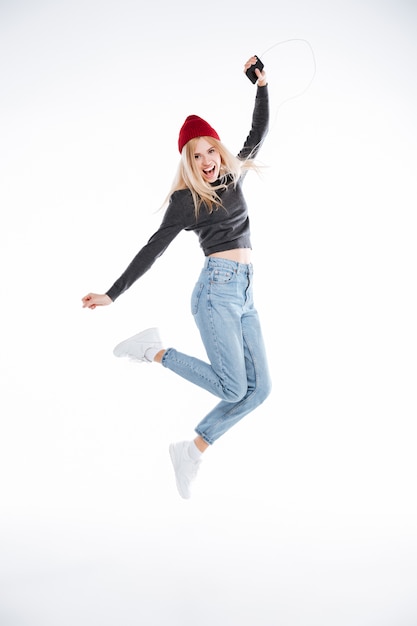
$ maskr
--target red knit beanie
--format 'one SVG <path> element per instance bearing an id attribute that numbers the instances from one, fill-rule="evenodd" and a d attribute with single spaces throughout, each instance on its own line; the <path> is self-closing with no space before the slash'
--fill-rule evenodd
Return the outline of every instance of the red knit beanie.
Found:
<path id="1" fill-rule="evenodd" d="M 194 115 L 189 115 L 180 130 L 178 144 L 179 152 L 181 153 L 184 146 L 187 142 L 194 138 L 207 136 L 212 137 L 220 141 L 220 138 L 216 131 L 204 120 L 198 116 Z"/>

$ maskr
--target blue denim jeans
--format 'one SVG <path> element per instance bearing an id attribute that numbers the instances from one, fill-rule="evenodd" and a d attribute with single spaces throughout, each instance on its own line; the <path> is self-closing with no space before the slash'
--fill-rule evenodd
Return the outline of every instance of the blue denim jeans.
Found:
<path id="1" fill-rule="evenodd" d="M 193 291 L 191 300 L 192 312 L 208 356 L 209 363 L 188 355 L 183 354 L 172 348 L 167 349 L 161 362 L 164 366 L 189 381 L 209 391 L 222 400 L 203 419 L 194 430 L 210 445 L 241 419 L 264 401 L 270 393 L 271 384 L 266 355 L 258 314 L 253 304 L 253 268 L 251 264 L 247 265 L 215 257 L 208 257 Z"/>

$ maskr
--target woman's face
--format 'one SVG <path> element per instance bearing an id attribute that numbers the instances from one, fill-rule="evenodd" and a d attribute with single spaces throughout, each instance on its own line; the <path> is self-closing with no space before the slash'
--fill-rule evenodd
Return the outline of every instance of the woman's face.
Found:
<path id="1" fill-rule="evenodd" d="M 221 157 L 217 149 L 213 146 L 204 138 L 200 137 L 195 144 L 194 155 L 198 170 L 199 170 L 203 179 L 208 182 L 214 182 L 218 179 L 221 165 Z"/>

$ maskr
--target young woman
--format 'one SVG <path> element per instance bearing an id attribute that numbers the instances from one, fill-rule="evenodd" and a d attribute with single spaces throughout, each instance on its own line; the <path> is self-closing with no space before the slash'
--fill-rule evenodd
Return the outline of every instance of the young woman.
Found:
<path id="1" fill-rule="evenodd" d="M 149 329 L 125 340 L 114 349 L 114 355 L 149 363 L 154 361 L 213 394 L 221 400 L 195 428 L 197 435 L 194 440 L 171 444 L 170 450 L 178 491 L 183 498 L 190 498 L 190 485 L 195 477 L 204 451 L 235 424 L 264 401 L 270 393 L 271 383 L 258 315 L 253 302 L 253 273 L 248 209 L 242 192 L 242 184 L 248 170 L 256 168 L 253 161 L 267 133 L 269 116 L 268 91 L 265 72 L 255 68 L 257 89 L 250 133 L 237 157 L 231 154 L 221 142 L 218 134 L 206 121 L 195 115 L 188 116 L 179 132 L 178 146 L 181 158 L 175 181 L 168 197 L 166 211 L 160 227 L 139 252 L 121 276 L 105 294 L 90 293 L 83 298 L 83 306 L 91 309 L 110 304 L 146 272 L 181 230 L 193 230 L 197 235 L 206 259 L 192 294 L 192 311 L 208 356 L 209 363 L 163 346 L 157 328 Z M 256 57 L 251 57 L 244 66 L 244 71 L 256 64 Z"/>

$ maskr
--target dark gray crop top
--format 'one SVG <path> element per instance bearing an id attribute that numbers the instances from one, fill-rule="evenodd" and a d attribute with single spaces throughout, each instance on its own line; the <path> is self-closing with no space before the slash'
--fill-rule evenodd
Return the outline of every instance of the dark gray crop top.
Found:
<path id="1" fill-rule="evenodd" d="M 197 220 L 192 195 L 189 189 L 178 190 L 172 194 L 161 225 L 135 257 L 124 272 L 106 293 L 113 301 L 126 290 L 150 268 L 158 257 L 162 255 L 172 241 L 182 230 L 193 231 L 198 235 L 200 245 L 205 255 L 237 248 L 251 248 L 249 220 L 247 205 L 242 192 L 242 184 L 245 176 L 245 172 L 234 187 L 233 182 L 225 188 L 217 191 L 223 205 L 209 213 L 202 204 Z M 251 129 L 242 149 L 237 156 L 241 159 L 252 158 L 256 156 L 267 133 L 269 119 L 268 86 L 258 87 L 256 96 Z"/>

